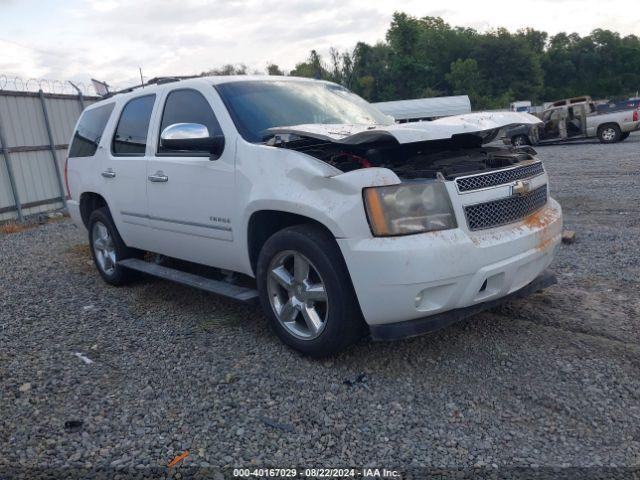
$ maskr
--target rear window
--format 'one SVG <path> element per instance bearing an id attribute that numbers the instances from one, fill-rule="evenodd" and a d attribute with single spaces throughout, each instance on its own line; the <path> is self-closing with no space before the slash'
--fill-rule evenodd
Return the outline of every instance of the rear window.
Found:
<path id="1" fill-rule="evenodd" d="M 72 141 L 69 151 L 69 157 L 86 157 L 93 156 L 96 151 L 107 122 L 115 105 L 113 103 L 88 110 L 83 113 Z"/>
<path id="2" fill-rule="evenodd" d="M 112 151 L 115 155 L 130 155 L 137 156 L 144 155 L 151 114 L 155 100 L 155 95 L 147 95 L 130 100 L 123 109 L 113 138 Z"/>

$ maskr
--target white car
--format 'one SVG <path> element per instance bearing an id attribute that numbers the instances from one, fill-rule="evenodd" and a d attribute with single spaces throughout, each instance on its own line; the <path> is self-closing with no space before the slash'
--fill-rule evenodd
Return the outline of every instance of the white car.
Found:
<path id="1" fill-rule="evenodd" d="M 340 85 L 322 81 L 289 77 L 234 76 L 162 81 L 107 98 L 89 106 L 78 121 L 65 168 L 71 217 L 88 229 L 92 254 L 101 276 L 110 284 L 121 285 L 144 272 L 248 302 L 259 301 L 280 339 L 297 350 L 317 357 L 341 350 L 368 331 L 374 339 L 394 339 L 428 332 L 463 318 L 507 298 L 532 293 L 555 282 L 546 272 L 561 237 L 562 217 L 560 205 L 549 196 L 547 173 L 531 148 L 484 147 L 505 125 L 538 123 L 538 118 L 522 113 L 477 113 L 427 122 L 398 124 Z"/>

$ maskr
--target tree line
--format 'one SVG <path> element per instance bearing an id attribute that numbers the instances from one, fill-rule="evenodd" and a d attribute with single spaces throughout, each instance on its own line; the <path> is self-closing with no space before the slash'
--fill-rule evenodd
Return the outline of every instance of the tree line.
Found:
<path id="1" fill-rule="evenodd" d="M 470 28 L 451 26 L 439 17 L 418 18 L 396 11 L 384 40 L 373 45 L 359 41 L 351 51 L 330 50 L 328 58 L 324 58 L 313 49 L 305 61 L 298 63 L 289 75 L 323 79 L 338 82 L 371 102 L 462 94 L 469 95 L 474 109 L 503 108 L 514 100 L 530 100 L 536 103 L 581 95 L 590 95 L 595 98 L 615 98 L 635 95 L 640 88 L 640 38 L 635 35 L 622 36 L 610 30 L 596 29 L 586 36 L 561 32 L 552 36 L 545 32 L 529 28 L 513 33 L 504 28 L 481 32 Z M 243 74 L 248 72 L 245 65 L 228 65 L 202 74 Z M 285 75 L 278 65 L 272 63 L 267 65 L 267 74 Z"/>

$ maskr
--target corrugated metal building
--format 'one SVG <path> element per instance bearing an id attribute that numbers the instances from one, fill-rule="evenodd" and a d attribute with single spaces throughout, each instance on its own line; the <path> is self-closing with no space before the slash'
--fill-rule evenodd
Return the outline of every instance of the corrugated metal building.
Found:
<path id="1" fill-rule="evenodd" d="M 471 113 L 471 106 L 469 97 L 465 95 L 458 96 L 438 97 L 373 103 L 375 106 L 384 113 L 393 117 L 400 123 L 413 121 L 428 120 L 449 116 Z"/>
<path id="2" fill-rule="evenodd" d="M 68 144 L 77 119 L 85 106 L 95 101 L 96 97 L 84 98 L 78 95 L 54 94 L 35 92 L 0 91 L 0 221 L 52 210 L 63 206 L 65 191 L 61 184 Z"/>

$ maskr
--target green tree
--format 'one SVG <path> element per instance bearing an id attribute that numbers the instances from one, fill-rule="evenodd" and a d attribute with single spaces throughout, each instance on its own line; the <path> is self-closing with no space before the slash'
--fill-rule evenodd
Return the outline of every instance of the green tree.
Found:
<path id="1" fill-rule="evenodd" d="M 227 64 L 219 68 L 215 68 L 201 73 L 200 76 L 214 76 L 243 75 L 247 75 L 247 66 L 243 64 L 236 64 L 238 65 L 231 64 Z"/>
<path id="2" fill-rule="evenodd" d="M 386 38 L 391 51 L 388 68 L 394 89 L 394 96 L 407 99 L 419 97 L 421 91 L 428 86 L 428 78 L 430 67 L 427 52 L 423 52 L 420 47 L 421 39 L 424 30 L 420 20 L 403 13 L 395 12 L 390 27 L 386 34 Z"/>
<path id="3" fill-rule="evenodd" d="M 285 75 L 285 74 L 280 68 L 277 64 L 272 63 L 268 63 L 266 69 L 268 75 Z"/>
<path id="4" fill-rule="evenodd" d="M 290 75 L 319 79 L 329 79 L 329 74 L 322 58 L 317 52 L 316 50 L 311 50 L 308 59 L 304 62 L 297 64 L 295 68 L 291 71 Z"/>
<path id="5" fill-rule="evenodd" d="M 582 37 L 575 33 L 570 34 L 560 33 L 552 37 L 542 60 L 542 65 L 544 72 L 544 97 L 551 99 L 587 94 L 597 98 L 606 98 L 633 95 L 640 84 L 640 40 L 634 35 L 622 37 L 617 33 L 609 30 L 595 29 L 590 35 Z"/>
<path id="6" fill-rule="evenodd" d="M 539 56 L 544 54 L 548 39 L 548 35 L 546 32 L 540 31 L 530 28 L 526 28 L 518 31 L 516 36 L 522 38 L 526 42 L 533 53 Z"/>
<path id="7" fill-rule="evenodd" d="M 449 71 L 451 63 L 459 59 L 467 58 L 478 33 L 473 29 L 453 28 L 439 17 L 425 17 L 420 19 L 421 35 L 419 40 L 418 49 L 422 57 L 420 61 L 429 67 L 425 81 L 426 86 L 421 89 L 420 95 L 424 92 L 426 87 L 430 89 L 446 90 L 445 76 Z"/>
<path id="8" fill-rule="evenodd" d="M 353 80 L 350 87 L 358 94 L 371 101 L 380 101 L 391 100 L 397 98 L 395 86 L 389 67 L 390 58 L 392 54 L 390 47 L 385 43 L 380 42 L 374 45 L 369 45 L 360 41 L 354 49 L 352 54 L 353 72 Z"/>
<path id="9" fill-rule="evenodd" d="M 487 80 L 487 95 L 496 98 L 503 96 L 506 92 L 511 91 L 515 100 L 535 100 L 543 87 L 543 74 L 539 58 L 532 49 L 528 41 L 523 37 L 516 34 L 512 34 L 505 29 L 501 28 L 478 37 L 472 49 L 470 57 L 477 61 L 480 71 Z"/>
<path id="10" fill-rule="evenodd" d="M 452 89 L 451 93 L 455 95 L 468 95 L 473 109 L 481 109 L 500 108 L 505 106 L 510 100 L 511 92 L 507 91 L 497 97 L 493 97 L 487 94 L 487 81 L 480 71 L 476 60 L 469 58 L 464 60 L 460 59 L 451 64 L 450 72 L 446 75 L 446 79 Z"/>
<path id="11" fill-rule="evenodd" d="M 393 16 L 384 41 L 372 45 L 359 41 L 351 52 L 330 49 L 327 62 L 313 49 L 306 60 L 297 64 L 291 75 L 331 80 L 346 86 L 370 101 L 380 101 L 416 98 L 436 95 L 469 94 L 474 108 L 504 108 L 511 100 L 529 100 L 539 102 L 587 94 L 596 97 L 611 97 L 633 95 L 640 87 L 640 40 L 636 35 L 623 36 L 609 30 L 597 29 L 584 38 L 575 33 L 559 33 L 551 37 L 545 32 L 528 28 L 513 33 L 503 28 L 481 33 L 473 29 L 451 26 L 439 17 L 414 17 L 398 11 Z M 238 73 L 233 69 L 224 66 L 222 72 Z"/>

